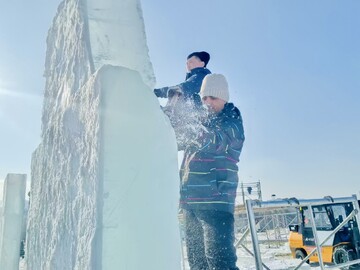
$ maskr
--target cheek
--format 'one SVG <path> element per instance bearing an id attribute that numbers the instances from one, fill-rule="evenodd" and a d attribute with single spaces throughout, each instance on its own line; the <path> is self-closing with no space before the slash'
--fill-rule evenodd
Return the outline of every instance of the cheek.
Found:
<path id="1" fill-rule="evenodd" d="M 204 101 L 202 102 L 203 106 L 203 107 L 208 108 L 210 107 L 208 103 L 209 102 Z"/>
<path id="2" fill-rule="evenodd" d="M 205 106 L 209 106 L 210 104 L 209 99 L 204 100 L 202 101 Z"/>
<path id="3" fill-rule="evenodd" d="M 205 102 L 205 104 L 208 108 L 213 109 L 215 109 L 214 104 L 211 102 Z"/>

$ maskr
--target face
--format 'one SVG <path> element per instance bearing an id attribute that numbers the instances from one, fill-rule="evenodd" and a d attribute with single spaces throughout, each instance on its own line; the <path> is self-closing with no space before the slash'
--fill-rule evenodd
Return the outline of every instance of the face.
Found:
<path id="1" fill-rule="evenodd" d="M 209 96 L 204 96 L 202 99 L 202 103 L 206 106 L 207 106 L 209 110 L 213 112 L 218 113 L 223 110 L 224 106 L 227 103 L 223 100 L 215 97 Z"/>
<path id="2" fill-rule="evenodd" d="M 187 70 L 190 71 L 195 68 L 200 67 L 204 67 L 205 65 L 206 64 L 197 57 L 195 56 L 190 57 L 192 58 L 187 59 L 186 66 L 187 66 Z"/>

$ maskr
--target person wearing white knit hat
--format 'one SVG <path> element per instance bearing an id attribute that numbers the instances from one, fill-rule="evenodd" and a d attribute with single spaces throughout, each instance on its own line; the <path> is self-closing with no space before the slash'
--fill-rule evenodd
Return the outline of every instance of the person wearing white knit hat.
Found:
<path id="1" fill-rule="evenodd" d="M 200 91 L 200 95 L 203 103 L 211 110 L 215 112 L 219 112 L 223 109 L 225 105 L 229 100 L 229 93 L 228 84 L 226 79 L 224 75 L 220 74 L 208 74 L 204 79 Z"/>
<path id="2" fill-rule="evenodd" d="M 238 169 L 237 165 L 245 138 L 244 133 L 242 119 L 240 112 L 229 100 L 229 86 L 223 74 L 210 74 L 205 76 L 200 91 L 202 102 L 209 110 L 208 117 L 203 123 L 196 141 L 188 144 L 185 148 L 184 156 L 180 172 L 181 183 L 180 206 L 183 210 L 183 214 L 185 226 L 185 238 L 190 269 L 233 270 L 239 269 L 236 265 L 237 258 L 234 243 L 235 239 L 234 232 L 234 210 L 238 177 Z"/>

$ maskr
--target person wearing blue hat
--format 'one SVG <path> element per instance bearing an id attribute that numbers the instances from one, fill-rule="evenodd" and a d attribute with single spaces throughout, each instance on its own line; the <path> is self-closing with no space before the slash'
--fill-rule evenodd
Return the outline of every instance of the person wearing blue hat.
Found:
<path id="1" fill-rule="evenodd" d="M 175 97 L 182 96 L 185 101 L 191 100 L 197 106 L 201 106 L 201 100 L 199 94 L 201 85 L 204 78 L 207 74 L 211 74 L 211 71 L 206 67 L 210 59 L 210 54 L 204 51 L 194 52 L 188 55 L 186 63 L 187 71 L 186 77 L 185 81 L 177 85 L 159 88 L 154 89 L 154 93 L 157 97 L 162 98 L 166 98 L 171 99 Z"/>

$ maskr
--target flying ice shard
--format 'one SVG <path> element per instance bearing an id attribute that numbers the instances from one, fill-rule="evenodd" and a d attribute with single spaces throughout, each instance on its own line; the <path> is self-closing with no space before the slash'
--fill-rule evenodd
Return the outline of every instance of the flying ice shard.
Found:
<path id="1" fill-rule="evenodd" d="M 101 0 L 95 1 L 65 0 L 60 5 L 48 34 L 45 73 L 46 80 L 43 106 L 41 143 L 33 154 L 32 165 L 31 200 L 28 219 L 26 255 L 27 269 L 122 269 L 173 270 L 180 269 L 180 241 L 177 218 L 178 190 L 177 152 L 174 133 L 168 121 L 161 111 L 157 100 L 152 91 L 155 80 L 148 52 L 140 3 L 136 0 Z"/>

